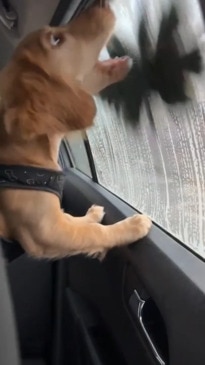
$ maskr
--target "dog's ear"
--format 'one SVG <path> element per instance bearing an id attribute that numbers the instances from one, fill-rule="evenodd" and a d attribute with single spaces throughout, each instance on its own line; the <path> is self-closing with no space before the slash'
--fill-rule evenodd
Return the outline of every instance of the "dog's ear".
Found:
<path id="1" fill-rule="evenodd" d="M 28 140 L 41 135 L 64 134 L 71 131 L 84 129 L 92 125 L 96 110 L 95 104 L 92 96 L 88 94 L 74 81 L 68 84 L 61 80 L 50 77 L 41 70 L 35 71 L 34 67 L 31 72 L 24 72 L 20 75 L 16 75 L 6 89 L 3 95 L 4 121 L 5 129 L 13 138 Z"/>

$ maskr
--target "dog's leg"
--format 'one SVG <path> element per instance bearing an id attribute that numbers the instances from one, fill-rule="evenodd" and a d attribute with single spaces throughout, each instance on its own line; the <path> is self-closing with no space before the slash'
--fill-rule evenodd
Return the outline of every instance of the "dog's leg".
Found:
<path id="1" fill-rule="evenodd" d="M 102 206 L 92 205 L 88 210 L 85 216 L 79 217 L 75 217 L 66 213 L 65 214 L 67 218 L 69 221 L 73 221 L 77 223 L 100 223 L 102 220 L 105 214 L 104 208 Z"/>
<path id="2" fill-rule="evenodd" d="M 110 85 L 122 81 L 126 77 L 132 66 L 132 59 L 126 56 L 124 57 L 112 59 L 109 59 L 105 61 L 98 61 L 91 73 L 87 75 L 83 81 L 83 88 L 88 92 L 93 95 L 97 94 L 102 90 Z"/>
<path id="3" fill-rule="evenodd" d="M 108 226 L 105 226 L 99 223 L 93 223 L 81 222 L 74 218 L 68 221 L 68 217 L 62 211 L 57 212 L 52 212 L 42 219 L 38 226 L 32 225 L 21 227 L 18 231 L 18 240 L 29 255 L 40 258 L 59 258 L 79 254 L 81 253 L 86 255 L 103 257 L 106 252 L 113 247 L 126 245 L 130 243 L 134 242 L 147 235 L 151 227 L 151 220 L 147 216 L 141 215 L 135 215 L 119 222 Z"/>
<path id="4" fill-rule="evenodd" d="M 122 246 L 136 241 L 147 235 L 151 227 L 151 221 L 146 215 L 137 215 L 130 217 L 112 225 L 106 226 L 96 223 L 84 223 L 74 219 L 70 221 L 63 212 L 60 212 L 47 216 L 39 228 L 34 230 L 31 237 L 31 230 L 27 231 L 29 235 L 25 236 L 25 229 L 21 231 L 23 233 L 20 240 L 26 251 L 32 256 L 42 258 L 59 258 L 82 253 L 83 254 L 94 256 L 102 255 L 108 250 L 116 246 Z"/>

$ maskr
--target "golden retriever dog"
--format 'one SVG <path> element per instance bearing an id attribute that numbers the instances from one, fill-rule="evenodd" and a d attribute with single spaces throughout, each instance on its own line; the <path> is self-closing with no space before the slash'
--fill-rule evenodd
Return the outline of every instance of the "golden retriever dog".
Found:
<path id="1" fill-rule="evenodd" d="M 22 169 L 30 167 L 57 172 L 61 171 L 58 161 L 58 153 L 61 140 L 70 132 L 85 129 L 93 125 L 96 109 L 92 95 L 109 85 L 123 79 L 128 73 L 130 66 L 130 58 L 115 59 L 102 62 L 98 61 L 100 52 L 110 39 L 115 25 L 115 17 L 107 2 L 101 2 L 84 11 L 79 17 L 73 20 L 67 26 L 53 27 L 48 26 L 29 35 L 19 44 L 7 66 L 2 70 L 0 82 L 1 94 L 0 113 L 1 117 L 0 130 L 0 165 L 5 167 L 7 173 L 12 175 L 11 165 Z M 151 226 L 151 221 L 146 215 L 135 215 L 112 225 L 105 226 L 100 223 L 104 215 L 103 207 L 93 205 L 84 217 L 74 217 L 62 211 L 59 196 L 43 189 L 26 189 L 0 186 L 0 236 L 9 239 L 18 241 L 29 255 L 38 258 L 59 258 L 80 253 L 88 255 L 102 255 L 115 246 L 125 245 L 136 241 L 148 234 Z"/>

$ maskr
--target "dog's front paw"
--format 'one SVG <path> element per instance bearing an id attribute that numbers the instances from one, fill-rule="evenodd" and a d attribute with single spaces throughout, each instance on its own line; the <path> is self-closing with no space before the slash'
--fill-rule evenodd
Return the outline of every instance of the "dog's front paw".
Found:
<path id="1" fill-rule="evenodd" d="M 105 70 L 110 79 L 110 83 L 113 83 L 121 81 L 126 77 L 132 67 L 133 63 L 133 61 L 130 57 L 126 56 L 122 57 L 117 57 L 113 59 L 106 60 L 104 63 Z"/>
<path id="2" fill-rule="evenodd" d="M 89 218 L 90 222 L 96 223 L 100 223 L 102 220 L 105 214 L 104 207 L 95 205 L 92 205 L 88 210 L 86 214 L 87 217 Z"/>
<path id="3" fill-rule="evenodd" d="M 132 234 L 132 240 L 133 242 L 140 239 L 144 237 L 148 234 L 150 230 L 152 225 L 152 221 L 151 220 L 148 216 L 144 215 L 134 215 L 134 216 L 127 219 L 128 224 L 129 222 L 129 227 L 130 231 Z"/>
<path id="4" fill-rule="evenodd" d="M 100 71 L 102 77 L 103 76 L 107 76 L 104 78 L 105 84 L 103 87 L 106 87 L 112 84 L 123 80 L 128 74 L 133 64 L 133 60 L 128 56 L 124 56 L 122 57 L 110 58 L 110 59 L 103 61 L 99 61 L 97 65 L 98 71 Z"/>

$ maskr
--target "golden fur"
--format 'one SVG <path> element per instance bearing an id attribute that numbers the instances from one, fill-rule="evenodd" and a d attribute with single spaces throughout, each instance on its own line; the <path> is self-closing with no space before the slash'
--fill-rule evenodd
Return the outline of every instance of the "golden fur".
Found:
<path id="1" fill-rule="evenodd" d="M 121 60 L 98 61 L 99 53 L 111 36 L 115 22 L 114 14 L 107 5 L 101 7 L 96 5 L 86 11 L 68 25 L 54 28 L 46 27 L 27 36 L 17 48 L 11 60 L 1 73 L 0 82 L 1 87 L 0 126 L 0 164 L 28 165 L 59 170 L 58 159 L 58 152 L 61 139 L 69 132 L 88 128 L 92 125 L 96 110 L 92 95 L 109 85 L 122 79 L 126 76 L 129 70 L 129 60 L 125 58 Z M 4 189 L 0 189 L 0 235 L 7 238 L 18 240 L 27 253 L 35 257 L 57 258 L 80 253 L 91 255 L 103 254 L 109 249 L 115 246 L 127 244 L 136 241 L 147 234 L 151 226 L 151 222 L 148 217 L 141 215 L 134 216 L 109 226 L 99 224 L 104 215 L 103 207 L 92 206 L 84 217 L 74 217 L 65 213 L 61 209 L 59 199 L 53 194 L 41 191 Z"/>

